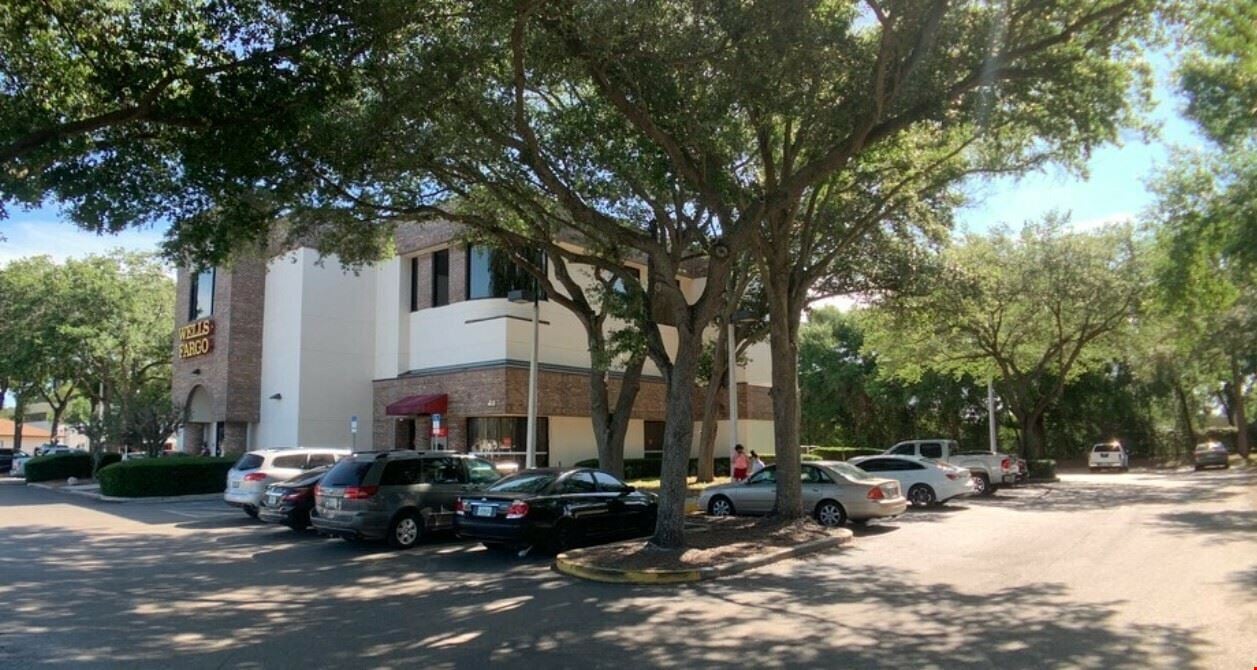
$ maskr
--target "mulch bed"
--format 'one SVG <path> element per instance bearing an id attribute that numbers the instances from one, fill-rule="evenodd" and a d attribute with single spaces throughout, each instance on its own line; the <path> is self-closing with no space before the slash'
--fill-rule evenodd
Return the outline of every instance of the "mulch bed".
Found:
<path id="1" fill-rule="evenodd" d="M 696 569 L 716 566 L 738 560 L 757 556 L 773 550 L 787 548 L 808 542 L 838 535 L 840 531 L 825 528 L 808 519 L 784 522 L 779 520 L 738 517 L 711 518 L 687 518 L 686 538 L 687 548 L 680 550 L 667 550 L 654 547 L 645 542 L 627 542 L 581 549 L 571 553 L 579 556 L 579 563 L 598 567 L 639 570 L 648 569 L 671 570 Z"/>

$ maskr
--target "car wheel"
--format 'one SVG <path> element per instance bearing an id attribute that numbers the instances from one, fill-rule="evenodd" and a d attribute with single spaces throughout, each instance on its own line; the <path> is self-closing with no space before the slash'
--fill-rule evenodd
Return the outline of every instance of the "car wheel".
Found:
<path id="1" fill-rule="evenodd" d="M 254 519 L 259 519 L 259 511 L 257 507 L 252 505 L 245 505 L 242 510 L 250 517 Z"/>
<path id="2" fill-rule="evenodd" d="M 926 484 L 918 484 L 911 487 L 908 492 L 908 499 L 913 505 L 922 507 L 931 505 L 935 503 L 937 499 L 934 490 Z"/>
<path id="3" fill-rule="evenodd" d="M 286 524 L 289 528 L 295 531 L 302 531 L 310 527 L 310 522 L 308 513 L 302 514 L 292 518 L 290 522 Z"/>
<path id="4" fill-rule="evenodd" d="M 391 524 L 388 536 L 389 542 L 394 548 L 405 549 L 412 548 L 419 540 L 422 533 L 422 519 L 417 513 L 410 511 L 398 515 Z"/>
<path id="5" fill-rule="evenodd" d="M 824 500 L 817 504 L 814 514 L 815 518 L 822 526 L 831 527 L 837 527 L 842 525 L 846 519 L 846 512 L 840 504 L 831 500 Z"/>
<path id="6" fill-rule="evenodd" d="M 989 496 L 993 494 L 993 490 L 990 484 L 989 476 L 980 473 L 973 476 L 972 479 L 975 486 L 975 495 L 983 497 Z"/>
<path id="7" fill-rule="evenodd" d="M 561 522 L 553 529 L 550 544 L 551 551 L 556 554 L 581 546 L 581 535 L 575 524 L 568 522 Z"/>
<path id="8" fill-rule="evenodd" d="M 707 513 L 712 516 L 732 516 L 736 513 L 731 500 L 727 496 L 719 495 L 714 497 L 709 501 Z"/>

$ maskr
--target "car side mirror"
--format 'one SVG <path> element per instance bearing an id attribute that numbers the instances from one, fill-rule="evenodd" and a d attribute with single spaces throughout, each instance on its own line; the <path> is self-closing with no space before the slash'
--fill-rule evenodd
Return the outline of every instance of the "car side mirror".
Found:
<path id="1" fill-rule="evenodd" d="M 629 485 L 622 490 L 621 495 L 627 495 L 637 491 L 636 487 Z"/>

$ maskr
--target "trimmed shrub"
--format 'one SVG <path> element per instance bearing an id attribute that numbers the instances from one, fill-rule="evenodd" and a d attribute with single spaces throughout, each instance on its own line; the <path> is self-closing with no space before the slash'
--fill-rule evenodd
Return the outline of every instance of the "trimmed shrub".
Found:
<path id="1" fill-rule="evenodd" d="M 818 447 L 812 450 L 812 454 L 816 456 L 821 460 L 830 460 L 845 461 L 857 456 L 876 455 L 882 454 L 884 450 L 866 448 L 850 447 Z"/>
<path id="2" fill-rule="evenodd" d="M 103 452 L 97 455 L 95 464 L 94 473 L 98 474 L 101 469 L 110 465 L 121 462 L 122 458 L 121 454 L 113 452 Z"/>
<path id="3" fill-rule="evenodd" d="M 123 461 L 103 468 L 98 474 L 102 494 L 109 496 L 130 497 L 173 496 L 212 493 L 220 493 L 225 490 L 227 473 L 235 462 L 236 458 L 186 457 L 182 458 L 153 458 Z"/>
<path id="4" fill-rule="evenodd" d="M 84 452 L 75 452 L 36 457 L 29 460 L 24 467 L 27 482 L 40 482 L 66 479 L 72 477 L 83 479 L 90 479 L 93 473 L 92 456 Z"/>
<path id="5" fill-rule="evenodd" d="M 1048 459 L 1046 460 L 1028 460 L 1028 477 L 1031 479 L 1056 479 L 1056 461 Z"/>

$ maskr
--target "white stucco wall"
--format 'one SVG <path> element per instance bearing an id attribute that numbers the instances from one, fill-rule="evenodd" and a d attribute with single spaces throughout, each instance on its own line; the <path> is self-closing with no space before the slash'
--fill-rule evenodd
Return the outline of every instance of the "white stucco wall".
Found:
<path id="1" fill-rule="evenodd" d="M 301 313 L 304 273 L 305 268 L 300 250 L 270 260 L 268 265 L 265 283 L 260 394 L 260 419 L 253 435 L 253 449 L 286 446 L 299 446 L 299 409 L 301 405 Z M 269 399 L 277 392 L 282 396 L 280 400 Z"/>

